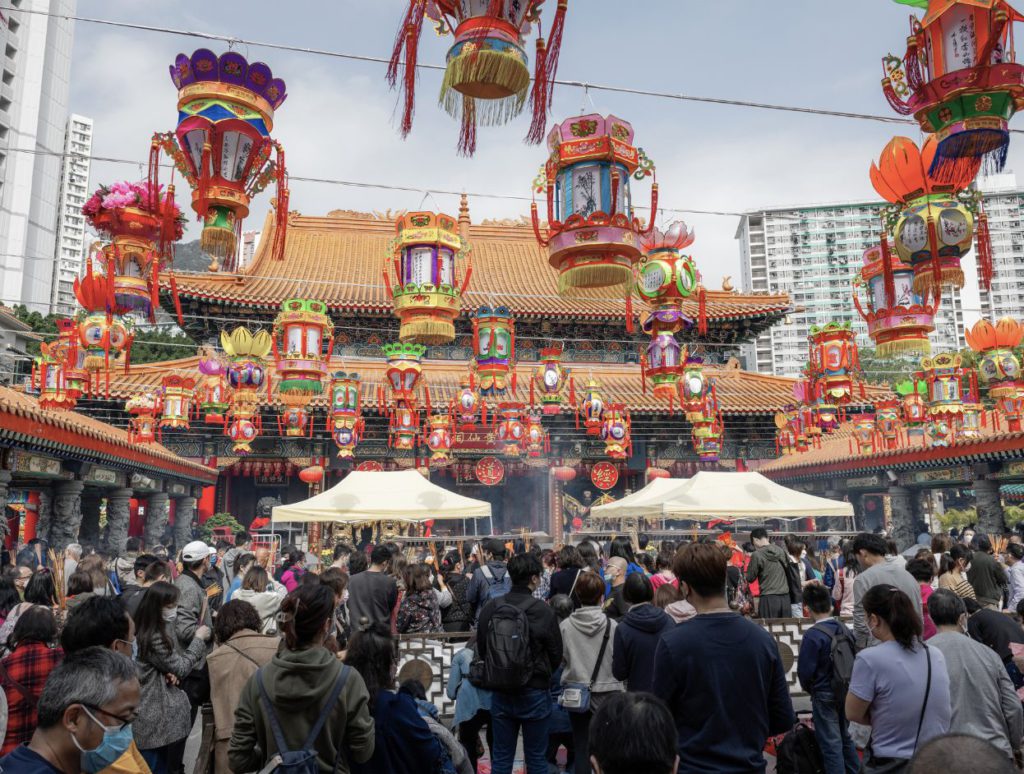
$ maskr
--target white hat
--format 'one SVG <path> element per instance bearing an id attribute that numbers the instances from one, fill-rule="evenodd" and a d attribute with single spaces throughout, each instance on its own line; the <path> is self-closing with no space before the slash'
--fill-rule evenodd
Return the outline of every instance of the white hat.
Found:
<path id="1" fill-rule="evenodd" d="M 186 562 L 198 562 L 217 552 L 216 550 L 201 541 L 192 541 L 185 546 L 182 552 L 182 559 Z"/>

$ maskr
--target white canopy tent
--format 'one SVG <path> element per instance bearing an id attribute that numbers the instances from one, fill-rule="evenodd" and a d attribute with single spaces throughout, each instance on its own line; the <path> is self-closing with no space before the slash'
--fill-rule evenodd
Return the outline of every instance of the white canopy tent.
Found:
<path id="1" fill-rule="evenodd" d="M 840 517 L 853 517 L 854 511 L 851 503 L 811 495 L 787 488 L 755 472 L 721 472 L 701 471 L 665 498 L 661 505 L 661 516 L 671 518 L 718 518 L 730 520 L 747 519 L 759 520 L 833 516 Z"/>
<path id="2" fill-rule="evenodd" d="M 602 505 L 593 507 L 590 512 L 591 519 L 604 519 L 630 517 L 660 517 L 662 513 L 662 503 L 674 492 L 689 483 L 689 479 L 665 478 L 658 478 L 653 480 L 641 489 L 617 501 Z"/>
<path id="3" fill-rule="evenodd" d="M 491 506 L 489 502 L 472 499 L 447 490 L 432 483 L 415 470 L 397 471 L 353 471 L 334 487 L 302 502 L 273 507 L 271 522 L 332 522 L 345 524 L 386 521 L 395 521 L 420 523 L 428 520 L 491 518 Z"/>

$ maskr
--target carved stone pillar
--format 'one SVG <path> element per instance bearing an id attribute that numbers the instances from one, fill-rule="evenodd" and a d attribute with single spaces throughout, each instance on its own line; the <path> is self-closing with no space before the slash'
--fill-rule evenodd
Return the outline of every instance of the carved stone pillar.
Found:
<path id="1" fill-rule="evenodd" d="M 974 481 L 973 487 L 975 494 L 977 515 L 978 519 L 976 527 L 979 534 L 989 534 L 1000 535 L 1007 531 L 1004 512 L 1001 500 L 999 484 L 995 481 L 984 479 Z"/>
<path id="2" fill-rule="evenodd" d="M 143 538 L 145 551 L 151 551 L 153 547 L 160 543 L 169 520 L 169 494 L 161 492 L 150 495 L 147 502 Z"/>
<path id="3" fill-rule="evenodd" d="M 58 555 L 70 544 L 78 541 L 82 518 L 81 497 L 85 484 L 81 481 L 69 480 L 58 483 L 54 489 L 55 494 L 53 504 L 53 521 L 50 531 L 50 545 Z"/>
<path id="4" fill-rule="evenodd" d="M 82 518 L 77 542 L 86 545 L 98 547 L 100 538 L 100 516 L 103 494 L 101 490 L 90 488 L 86 488 L 83 492 L 81 498 L 81 506 Z"/>
<path id="5" fill-rule="evenodd" d="M 130 501 L 133 495 L 133 490 L 129 488 L 110 490 L 107 497 L 107 527 L 104 544 L 105 550 L 114 555 L 121 555 L 125 551 L 130 519 Z"/>
<path id="6" fill-rule="evenodd" d="M 5 540 L 9 532 L 9 527 L 6 517 L 6 510 L 9 494 L 9 485 L 12 478 L 11 472 L 6 470 L 0 470 L 0 541 Z"/>
<path id="7" fill-rule="evenodd" d="M 37 490 L 39 502 L 38 506 L 36 530 L 36 537 L 49 543 L 51 535 L 50 535 L 53 522 L 53 493 L 50 487 L 44 487 Z"/>
<path id="8" fill-rule="evenodd" d="M 197 499 L 191 496 L 176 499 L 175 521 L 173 529 L 175 548 L 179 551 L 193 539 L 192 524 L 195 514 Z"/>
<path id="9" fill-rule="evenodd" d="M 904 487 L 892 486 L 888 490 L 888 494 L 891 510 L 892 539 L 896 542 L 898 549 L 902 551 L 915 543 L 916 537 L 914 530 L 917 519 L 916 512 L 916 495 L 914 491 Z"/>

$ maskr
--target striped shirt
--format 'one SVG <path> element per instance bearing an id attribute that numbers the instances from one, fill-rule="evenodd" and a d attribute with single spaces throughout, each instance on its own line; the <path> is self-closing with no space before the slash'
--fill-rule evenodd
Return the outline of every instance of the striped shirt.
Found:
<path id="1" fill-rule="evenodd" d="M 976 595 L 974 589 L 968 580 L 961 574 L 959 575 L 949 572 L 939 577 L 939 587 L 953 591 L 958 597 L 965 598 L 976 599 Z"/>

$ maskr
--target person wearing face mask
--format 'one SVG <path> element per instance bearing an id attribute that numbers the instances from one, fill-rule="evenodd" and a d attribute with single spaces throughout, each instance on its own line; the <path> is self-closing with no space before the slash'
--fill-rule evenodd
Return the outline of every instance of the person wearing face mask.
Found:
<path id="1" fill-rule="evenodd" d="M 228 749 L 228 760 L 231 771 L 248 772 L 260 770 L 283 748 L 289 751 L 314 750 L 320 771 L 350 774 L 352 765 L 370 760 L 375 748 L 374 723 L 369 710 L 370 694 L 362 676 L 357 669 L 345 666 L 322 645 L 330 630 L 335 595 L 327 585 L 303 584 L 281 602 L 279 628 L 284 637 L 283 647 L 246 682 L 239 699 Z M 310 740 L 310 733 L 319 724 L 320 731 Z"/>
<path id="2" fill-rule="evenodd" d="M 134 665 L 129 659 L 108 649 L 92 647 L 73 654 L 53 670 L 38 700 L 38 724 L 29 742 L 16 748 L 0 760 L 0 771 L 28 774 L 94 774 L 102 771 L 132 752 L 133 722 L 140 699 L 140 688 Z M 135 770 L 144 771 L 144 763 L 136 759 Z M 118 770 L 133 770 L 126 767 Z"/>
<path id="3" fill-rule="evenodd" d="M 141 699 L 134 727 L 135 740 L 154 774 L 170 774 L 180 770 L 186 740 L 192 725 L 188 695 L 173 682 L 183 680 L 206 655 L 206 642 L 210 639 L 211 630 L 202 624 L 196 628 L 191 642 L 182 650 L 175 635 L 179 598 L 179 589 L 170 583 L 156 582 L 148 589 L 140 603 L 135 617 Z"/>
<path id="4" fill-rule="evenodd" d="M 940 565 L 939 587 L 953 591 L 958 597 L 976 599 L 976 593 L 967 576 L 971 566 L 972 552 L 968 546 L 961 544 L 954 544 L 948 554 L 943 555 Z"/>
<path id="5" fill-rule="evenodd" d="M 183 570 L 173 583 L 181 591 L 178 603 L 178 615 L 174 625 L 178 643 L 182 649 L 188 648 L 194 641 L 197 627 L 203 626 L 212 631 L 212 613 L 208 590 L 203 579 L 210 567 L 211 555 L 216 551 L 201 541 L 192 541 L 182 549 L 181 556 Z M 207 649 L 196 666 L 182 682 L 182 688 L 188 697 L 191 710 L 191 718 L 193 722 L 201 705 L 209 700 L 210 693 L 209 678 L 206 662 Z"/>
<path id="6" fill-rule="evenodd" d="M 967 628 L 967 612 L 964 601 L 947 589 L 939 589 L 928 600 L 929 612 L 938 632 L 928 642 L 929 646 L 939 650 L 944 656 L 949 676 L 952 713 L 949 732 L 981 738 L 1002 750 L 1010 760 L 1024 738 L 1024 714 L 1021 703 L 999 656 L 989 648 L 965 635 Z"/>

